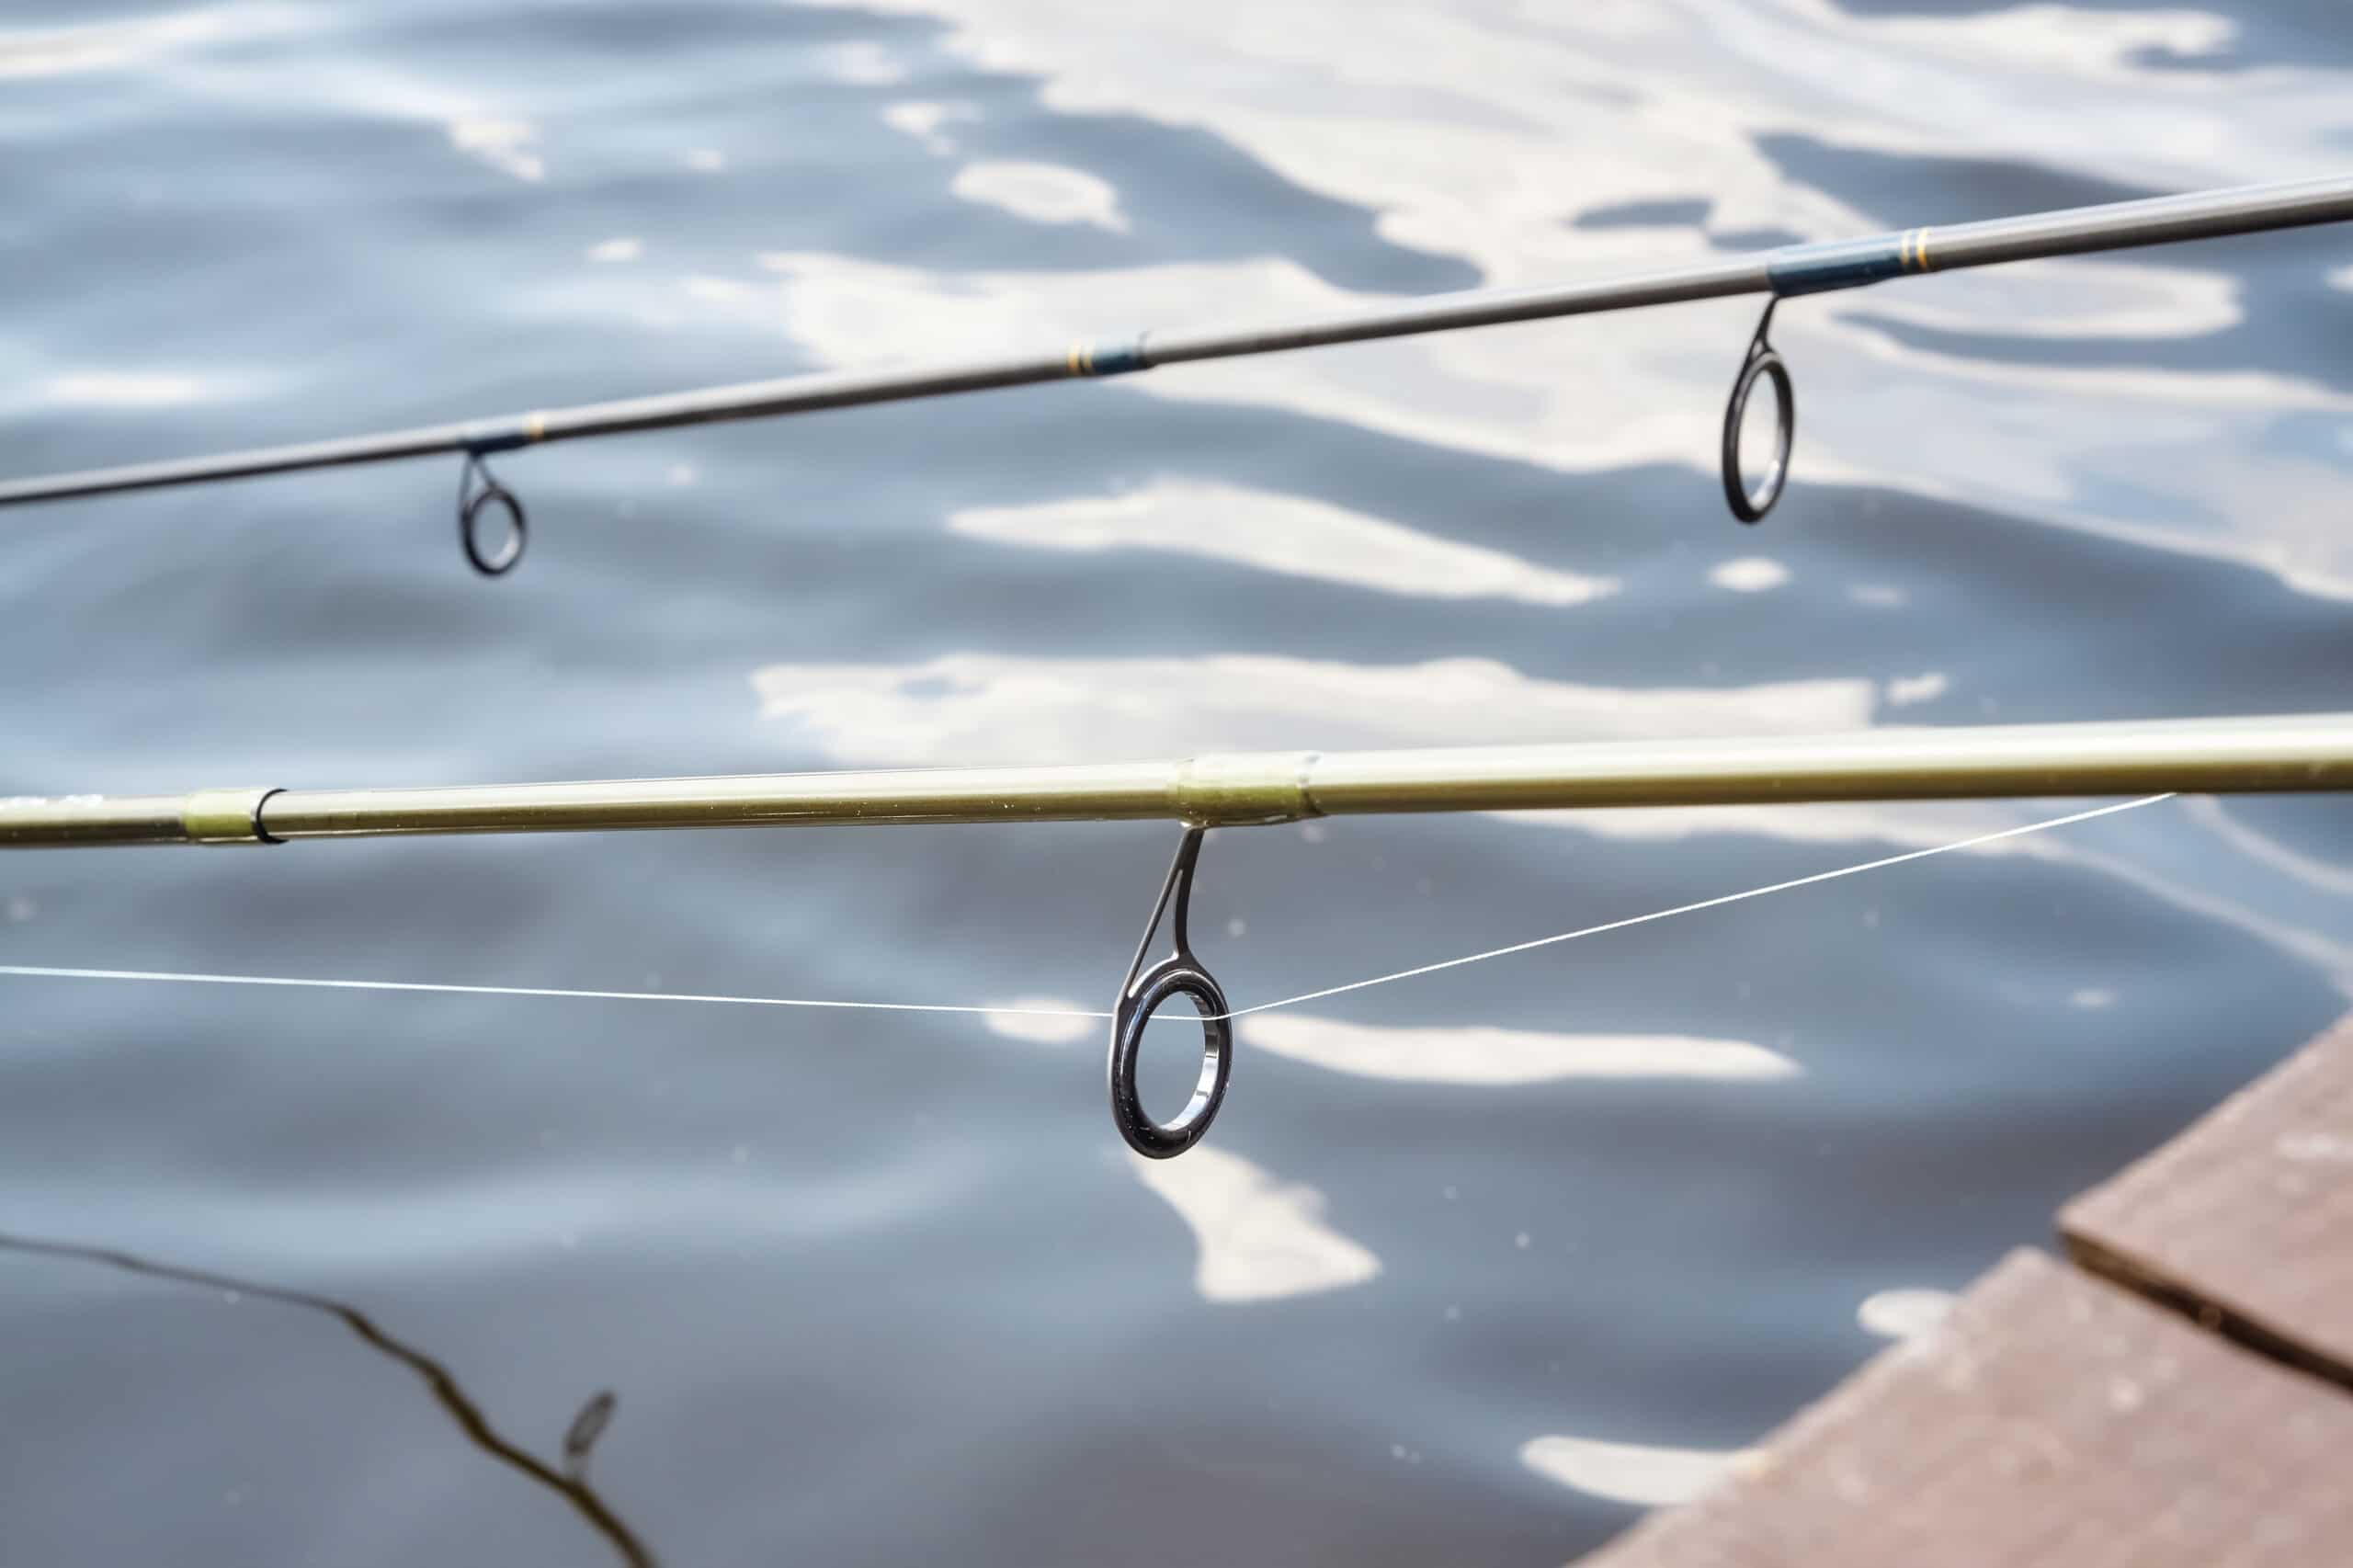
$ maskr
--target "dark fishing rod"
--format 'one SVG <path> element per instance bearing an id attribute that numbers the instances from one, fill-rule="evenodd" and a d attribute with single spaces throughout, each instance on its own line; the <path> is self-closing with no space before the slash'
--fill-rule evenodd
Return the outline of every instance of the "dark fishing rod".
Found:
<path id="1" fill-rule="evenodd" d="M 521 556 L 527 525 L 521 502 L 489 472 L 485 458 L 532 445 L 739 419 L 770 417 L 1074 379 L 1114 377 L 1163 366 L 1739 295 L 1772 295 L 1743 360 L 1725 413 L 1722 461 L 1726 501 L 1742 522 L 1757 522 L 1777 502 L 1786 479 L 1796 422 L 1791 374 L 1766 338 L 1775 304 L 1783 298 L 1862 287 L 1893 278 L 2353 220 L 2353 175 L 2164 197 L 1939 227 L 1912 228 L 1849 241 L 1790 246 L 1718 261 L 1550 288 L 1471 290 L 1275 325 L 1139 334 L 1028 356 L 877 371 L 826 372 L 315 442 L 0 483 L 0 506 L 440 454 L 462 455 L 458 506 L 460 540 L 471 562 L 487 576 L 509 571 Z M 1754 483 L 1742 473 L 1737 446 L 1747 403 L 1760 378 L 1772 381 L 1778 404 L 1774 457 Z M 493 506 L 507 517 L 507 533 L 495 548 L 485 546 L 479 526 Z"/>

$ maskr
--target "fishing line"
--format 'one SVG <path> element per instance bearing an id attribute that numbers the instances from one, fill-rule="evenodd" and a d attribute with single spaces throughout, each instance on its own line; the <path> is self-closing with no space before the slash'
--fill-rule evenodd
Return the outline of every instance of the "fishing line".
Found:
<path id="1" fill-rule="evenodd" d="M 631 1001 L 890 1012 L 1100 1019 L 1113 1018 L 1112 1010 L 1021 1006 L 949 1005 L 601 990 L 587 990 L 0 964 L 0 975 L 25 978 L 94 980 L 590 1000 Z M 2176 799 L 2170 790 L 1829 870 L 1243 1007 L 1200 1013 L 1198 1021 L 1215 1023 L 1417 977 L 2017 837 L 2032 835 Z"/>
<path id="2" fill-rule="evenodd" d="M 924 1013 L 1012 1015 L 1094 1018 L 1109 1018 L 1108 1010 L 922 1004 L 644 992 L 535 988 L 462 984 L 12 965 L 0 965 L 0 975 L 42 978 L 129 981 L 572 999 L 613 1000 Z"/>
<path id="3" fill-rule="evenodd" d="M 2177 792 L 2169 791 L 2023 825 L 2001 830 L 1932 847 L 1915 850 L 1640 915 L 1617 920 L 1237 1009 L 1222 1016 L 1235 1017 L 1303 1003 L 1709 909 L 2006 839 L 2022 836 L 2154 804 L 2175 798 Z"/>

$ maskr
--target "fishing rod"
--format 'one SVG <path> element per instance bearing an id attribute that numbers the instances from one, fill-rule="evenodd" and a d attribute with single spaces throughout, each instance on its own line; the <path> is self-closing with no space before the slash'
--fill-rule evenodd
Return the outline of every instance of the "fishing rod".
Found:
<path id="1" fill-rule="evenodd" d="M 1794 441 L 1795 403 L 1791 373 L 1768 336 L 1776 303 L 1786 298 L 1860 287 L 1900 277 L 2353 220 L 2353 175 L 2170 196 L 1771 249 L 1732 258 L 1550 288 L 1461 290 L 1392 307 L 1340 312 L 1274 325 L 1140 334 L 1033 354 L 892 370 L 826 372 L 185 460 L 92 470 L 0 483 L 0 506 L 449 453 L 461 455 L 457 504 L 460 541 L 471 564 L 483 575 L 501 575 L 519 562 L 528 536 L 523 504 L 489 472 L 488 456 L 548 443 L 740 419 L 772 417 L 1066 380 L 1113 377 L 1169 365 L 1738 295 L 1770 294 L 1732 386 L 1722 426 L 1721 470 L 1726 503 L 1742 523 L 1758 522 L 1780 498 Z M 1754 483 L 1743 473 L 1738 447 L 1748 402 L 1760 379 L 1771 381 L 1777 403 L 1774 455 Z M 506 517 L 506 533 L 494 547 L 482 537 L 484 516 L 494 506 Z"/>
<path id="2" fill-rule="evenodd" d="M 176 796 L 0 798 L 0 848 L 181 844 L 273 845 L 311 838 L 798 825 L 1176 820 L 1184 831 L 1113 1010 L 1108 1075 L 1115 1123 L 1131 1148 L 1164 1159 L 1197 1143 L 1218 1111 L 1231 1074 L 1233 1008 L 1190 948 L 1187 917 L 1206 832 L 1342 814 L 2178 792 L 2283 792 L 2353 790 L 2353 712 L 2294 716 L 1870 731 L 1835 736 L 1567 744 L 1392 751 L 1248 753 L 1157 762 L 838 772 L 492 786 L 329 790 L 215 788 Z M 1199 1013 L 1205 1043 L 1200 1074 L 1185 1110 L 1164 1123 L 1142 1109 L 1135 1080 L 1143 1031 L 1161 1006 L 1181 995 Z M 1146 963 L 1164 922 L 1174 951 Z"/>
<path id="3" fill-rule="evenodd" d="M 2215 794 L 2353 789 L 2353 712 L 2292 716 L 1870 730 L 1829 736 L 1569 743 L 1381 751 L 1238 753 L 1178 760 L 673 778 L 513 785 L 340 790 L 210 789 L 179 795 L 0 797 L 0 849 L 170 844 L 267 845 L 325 838 L 695 828 L 1171 820 L 1197 828 L 1268 824 L 1348 814 L 2118 794 L 2163 790 Z"/>

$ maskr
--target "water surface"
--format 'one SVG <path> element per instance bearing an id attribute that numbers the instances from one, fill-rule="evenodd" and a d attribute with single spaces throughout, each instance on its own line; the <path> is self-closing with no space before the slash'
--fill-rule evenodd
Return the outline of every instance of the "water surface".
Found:
<path id="1" fill-rule="evenodd" d="M 1695 1485 L 2012 1246 L 2047 1239 L 2052 1208 L 2273 1061 L 2343 1007 L 2353 952 L 2343 805 L 2183 801 L 1249 1021 L 1227 1111 L 1202 1151 L 1142 1170 L 1110 1133 L 1096 1035 L 1034 1020 L 7 981 L 0 994 L 0 1540 L 10 1562 L 576 1562 L 642 1548 L 665 1562 L 1563 1562 Z M 1775 324 L 1805 405 L 1790 496 L 1758 530 L 1726 518 L 1711 465 L 1721 401 L 1754 318 L 1740 301 L 1191 368 L 1127 381 L 562 447 L 498 461 L 535 518 L 532 554 L 509 581 L 473 580 L 449 538 L 454 464 L 429 460 L 9 513 L 0 793 L 393 784 L 2338 709 L 2353 598 L 2353 244 L 2312 232 L 1928 279 L 1790 305 Z M 26 474 L 745 379 L 1600 273 L 1772 244 L 2338 169 L 2353 153 L 2353 35 L 2310 0 L 2209 9 L 1704 0 L 1675 5 L 883 3 L 18 5 L 0 26 L 0 472 Z M 0 862 L 0 953 L 10 962 L 950 1002 L 1107 1002 L 1174 838 L 1150 824 L 323 845 L 263 853 L 59 853 Z M 1243 1004 L 2056 814 L 2063 801 L 1343 821 L 1213 838 L 1195 913 L 1203 955 Z M 582 1470 L 565 1470 L 566 1427 L 602 1390 L 618 1399 Z"/>

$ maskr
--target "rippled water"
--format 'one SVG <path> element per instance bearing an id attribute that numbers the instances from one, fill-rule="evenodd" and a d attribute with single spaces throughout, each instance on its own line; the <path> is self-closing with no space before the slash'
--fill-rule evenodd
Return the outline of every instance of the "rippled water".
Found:
<path id="1" fill-rule="evenodd" d="M 1036 1019 L 803 1015 L 549 1001 L 0 982 L 0 1230 L 70 1249 L 0 1244 L 0 1536 L 11 1562 L 584 1562 L 638 1540 L 665 1562 L 1560 1562 L 1690 1489 L 2011 1245 L 2045 1237 L 2052 1206 L 2253 1074 L 2343 1006 L 2353 955 L 2346 807 L 2192 801 L 1248 1021 L 1231 1102 L 1209 1146 L 1165 1167 L 1131 1165 L 1103 1114 L 1097 1040 Z M 1791 496 L 1755 532 L 1725 518 L 1711 465 L 1719 404 L 1754 314 L 1737 301 L 1169 370 L 1131 381 L 564 447 L 503 460 L 538 528 L 513 580 L 472 580 L 449 537 L 454 465 L 436 460 L 9 513 L 0 792 L 426 782 L 2335 709 L 2353 644 L 2353 240 L 2321 231 L 1936 278 L 1792 304 L 1776 324 L 1806 405 Z M 16 3 L 0 31 L 1 473 L 29 473 L 741 379 L 1575 276 L 1780 242 L 2336 169 L 2353 156 L 2353 41 L 2333 0 L 2202 8 L 1768 0 L 1559 5 L 925 0 L 867 6 Z M 322 845 L 265 853 L 61 853 L 0 860 L 0 954 L 11 962 L 1100 1006 L 1117 984 L 1174 834 L 1140 825 Z M 1213 838 L 1196 913 L 1205 955 L 1240 1004 L 2049 815 L 2024 802 L 1341 822 Z M 565 1427 L 597 1390 L 619 1397 L 586 1471 L 563 1470 Z"/>

